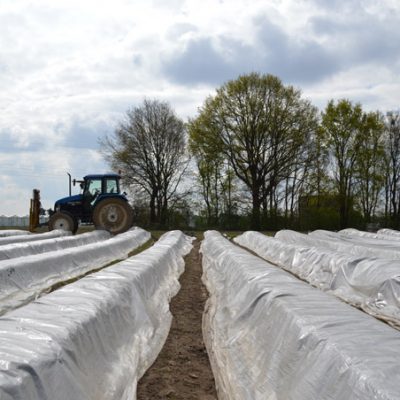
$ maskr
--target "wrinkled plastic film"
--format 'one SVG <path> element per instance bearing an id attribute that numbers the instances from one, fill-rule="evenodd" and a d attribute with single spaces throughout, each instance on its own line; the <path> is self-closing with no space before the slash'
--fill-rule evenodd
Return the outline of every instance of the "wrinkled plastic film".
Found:
<path id="1" fill-rule="evenodd" d="M 150 233 L 141 229 L 137 228 L 111 238 L 105 241 L 69 248 L 7 260 L 0 261 L 0 314 L 25 304 L 33 299 L 53 285 L 79 276 L 89 271 L 102 267 L 115 260 L 125 259 L 129 253 L 150 239 Z"/>
<path id="2" fill-rule="evenodd" d="M 190 250 L 191 240 L 181 232 L 175 231 L 163 236 L 154 246 L 137 255 L 64 287 L 0 318 L 0 399 L 5 400 L 129 400 L 136 399 L 136 389 L 137 381 L 154 361 L 166 340 L 172 318 L 169 309 L 169 301 L 179 290 L 178 278 L 184 268 L 183 255 Z"/>
<path id="3" fill-rule="evenodd" d="M 217 384 L 219 399 L 242 400 L 319 400 L 323 399 L 338 400 L 392 400 L 400 398 L 400 336 L 398 331 L 325 293 L 318 290 L 278 268 L 232 244 L 216 232 L 207 232 L 202 244 L 204 281 L 210 294 L 203 321 L 203 332 Z"/>
<path id="4" fill-rule="evenodd" d="M 356 236 L 367 238 L 378 239 L 396 241 L 400 244 L 399 240 L 394 235 L 386 234 L 383 232 L 379 232 L 375 233 L 362 231 L 352 228 L 347 228 L 342 230 L 341 229 L 338 233 L 341 235 Z"/>
<path id="5" fill-rule="evenodd" d="M 336 241 L 342 244 L 348 244 L 367 247 L 372 250 L 377 250 L 381 255 L 392 254 L 388 252 L 396 252 L 400 253 L 400 244 L 398 241 L 394 241 L 392 238 L 386 239 L 382 236 L 378 237 L 372 234 L 372 235 L 367 232 L 363 232 L 352 229 L 336 232 L 321 230 L 316 230 L 309 233 L 310 236 L 327 240 Z"/>
<path id="6" fill-rule="evenodd" d="M 326 249 L 294 244 L 285 244 L 279 239 L 267 237 L 257 232 L 249 231 L 235 238 L 235 242 L 251 250 L 263 258 L 285 269 L 323 290 L 331 292 L 343 300 L 359 307 L 371 314 L 392 323 L 396 328 L 400 328 L 400 289 L 399 285 L 400 267 L 400 261 L 374 258 L 352 256 L 347 254 Z"/>
<path id="7" fill-rule="evenodd" d="M 388 236 L 392 236 L 396 237 L 400 239 L 400 231 L 395 230 L 386 228 L 385 229 L 381 229 L 376 233 Z"/>

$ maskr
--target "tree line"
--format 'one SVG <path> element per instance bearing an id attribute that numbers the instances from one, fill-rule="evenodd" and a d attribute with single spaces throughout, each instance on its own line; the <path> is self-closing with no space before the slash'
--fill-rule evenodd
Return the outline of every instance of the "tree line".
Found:
<path id="1" fill-rule="evenodd" d="M 321 113 L 309 100 L 303 98 L 300 90 L 290 85 L 284 85 L 277 76 L 252 73 L 227 82 L 217 89 L 215 94 L 205 99 L 196 116 L 185 122 L 179 118 L 168 103 L 157 100 L 145 100 L 142 104 L 127 111 L 113 135 L 102 139 L 102 152 L 112 168 L 123 171 L 123 178 L 132 195 L 137 222 L 143 226 L 166 228 L 206 228 L 272 230 L 286 228 L 306 230 L 322 228 L 339 229 L 351 226 L 365 229 L 368 224 L 374 223 L 395 228 L 400 228 L 400 118 L 398 112 L 364 111 L 361 104 L 346 99 L 330 100 Z"/>

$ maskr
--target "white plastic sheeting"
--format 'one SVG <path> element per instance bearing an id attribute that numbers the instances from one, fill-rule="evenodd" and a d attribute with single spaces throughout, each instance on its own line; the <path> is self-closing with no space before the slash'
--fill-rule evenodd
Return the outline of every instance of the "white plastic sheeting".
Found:
<path id="1" fill-rule="evenodd" d="M 325 293 L 318 290 L 278 268 L 232 244 L 216 232 L 206 232 L 202 246 L 204 274 L 203 279 L 210 293 L 203 322 L 203 334 L 209 352 L 220 400 L 378 400 L 398 400 L 400 396 L 400 336 L 398 331 Z"/>
<path id="2" fill-rule="evenodd" d="M 108 239 L 111 237 L 109 232 L 101 230 L 98 230 L 73 236 L 54 238 L 22 243 L 16 243 L 0 246 L 0 260 L 4 260 L 52 251 L 65 249 L 68 248 L 97 242 Z"/>
<path id="3" fill-rule="evenodd" d="M 142 253 L 64 287 L 26 306 L 12 312 L 0 319 L 0 400 L 136 400 L 136 385 L 138 380 L 155 360 L 167 337 L 172 319 L 169 309 L 169 299 L 179 291 L 178 277 L 184 270 L 183 255 L 189 252 L 192 240 L 178 231 L 173 231 L 162 236 L 156 244 Z"/>
<path id="4" fill-rule="evenodd" d="M 388 241 L 380 246 L 376 243 L 369 245 L 360 241 L 356 242 L 353 238 L 348 237 L 343 240 L 336 233 L 327 231 L 316 231 L 312 232 L 308 235 L 289 230 L 280 230 L 274 236 L 285 243 L 292 243 L 302 245 L 328 249 L 362 257 L 377 257 L 391 259 L 400 259 L 400 248 L 396 251 L 396 245 Z"/>
<path id="5" fill-rule="evenodd" d="M 340 230 L 338 233 L 342 235 L 354 236 L 359 237 L 369 238 L 383 240 L 387 240 L 398 241 L 400 247 L 400 243 L 399 239 L 394 236 L 389 234 L 385 234 L 384 232 L 379 232 L 375 233 L 362 231 L 352 228 L 345 228 L 347 229 Z"/>
<path id="6" fill-rule="evenodd" d="M 303 279 L 323 290 L 329 291 L 345 301 L 362 308 L 367 312 L 379 318 L 384 319 L 396 327 L 400 329 L 400 261 L 374 258 L 363 258 L 321 248 L 309 247 L 292 244 L 286 244 L 275 238 L 271 238 L 257 232 L 249 231 L 235 238 L 235 242 L 251 250 L 263 258 L 297 275 Z"/>
<path id="7" fill-rule="evenodd" d="M 32 234 L 28 232 L 24 235 L 10 236 L 4 237 L 0 237 L 0 246 L 12 243 L 18 243 L 35 241 L 40 240 L 53 238 L 71 235 L 73 233 L 63 230 L 54 230 L 49 232 L 36 234 Z"/>
<path id="8" fill-rule="evenodd" d="M 23 235 L 29 235 L 30 233 L 29 231 L 23 230 L 9 230 L 5 229 L 7 230 L 0 230 L 0 238 L 5 237 Z"/>
<path id="9" fill-rule="evenodd" d="M 139 228 L 136 228 L 105 241 L 80 246 L 57 251 L 0 261 L 0 314 L 3 314 L 9 310 L 25 304 L 53 285 L 79 276 L 89 271 L 102 267 L 115 260 L 120 260 L 126 258 L 130 252 L 146 242 L 150 237 L 150 233 Z"/>

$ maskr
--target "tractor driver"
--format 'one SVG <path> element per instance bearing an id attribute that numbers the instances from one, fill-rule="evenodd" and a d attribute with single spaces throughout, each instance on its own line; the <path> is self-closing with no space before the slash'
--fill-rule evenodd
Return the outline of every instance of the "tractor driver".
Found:
<path id="1" fill-rule="evenodd" d="M 101 187 L 102 183 L 101 179 L 92 179 L 87 182 L 83 194 L 83 205 L 85 212 L 90 212 L 91 208 L 91 206 L 97 197 L 101 192 Z M 81 184 L 82 188 L 83 184 Z"/>

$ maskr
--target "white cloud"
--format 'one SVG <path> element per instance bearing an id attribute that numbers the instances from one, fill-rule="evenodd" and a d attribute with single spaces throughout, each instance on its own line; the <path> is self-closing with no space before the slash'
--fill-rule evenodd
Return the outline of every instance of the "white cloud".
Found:
<path id="1" fill-rule="evenodd" d="M 303 91 L 305 96 L 311 99 L 320 109 L 324 108 L 330 99 L 346 98 L 354 102 L 360 102 L 365 110 L 370 111 L 380 110 L 384 112 L 399 108 L 398 101 L 398 95 L 400 88 L 400 83 L 396 74 L 392 71 L 384 66 L 378 66 L 366 64 L 338 73 L 325 81 L 309 87 Z"/>

